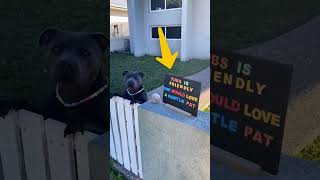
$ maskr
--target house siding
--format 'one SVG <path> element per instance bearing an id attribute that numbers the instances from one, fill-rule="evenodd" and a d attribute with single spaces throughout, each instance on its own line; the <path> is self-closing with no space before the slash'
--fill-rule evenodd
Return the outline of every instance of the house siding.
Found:
<path id="1" fill-rule="evenodd" d="M 192 55 L 191 53 L 192 58 L 203 59 L 209 59 L 210 57 L 210 0 L 193 0 L 192 3 L 192 26 L 191 24 L 192 30 L 192 41 L 191 45 Z"/>
<path id="2" fill-rule="evenodd" d="M 145 20 L 144 24 L 145 32 L 145 39 L 146 45 L 145 50 L 146 54 L 154 56 L 158 56 L 161 55 L 160 45 L 158 39 L 151 39 L 150 28 L 152 26 L 156 26 L 177 25 L 181 25 L 181 9 L 174 9 L 159 11 L 150 11 L 150 0 L 144 0 L 144 8 Z M 167 41 L 169 45 L 172 52 L 179 51 L 180 53 L 181 47 L 181 40 L 170 40 L 168 39 Z"/>
<path id="3" fill-rule="evenodd" d="M 153 25 L 153 27 L 162 26 L 181 25 L 181 40 L 176 40 L 166 39 L 172 52 L 178 51 L 183 61 L 191 59 L 209 59 L 210 55 L 210 0 L 182 0 L 182 8 L 156 11 L 150 11 L 150 0 L 136 0 L 134 1 L 128 1 L 129 15 L 130 33 L 130 43 L 133 53 L 137 56 L 149 55 L 156 56 L 161 56 L 161 51 L 159 41 L 158 39 L 152 39 L 150 30 Z M 185 17 L 181 17 L 183 13 Z M 130 7 L 133 10 L 130 12 Z"/>

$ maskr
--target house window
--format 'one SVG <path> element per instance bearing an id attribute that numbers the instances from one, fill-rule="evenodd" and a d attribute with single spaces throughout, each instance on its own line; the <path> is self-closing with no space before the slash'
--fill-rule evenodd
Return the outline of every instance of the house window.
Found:
<path id="1" fill-rule="evenodd" d="M 166 38 L 169 39 L 181 39 L 181 26 L 161 26 L 162 29 Z M 151 27 L 151 36 L 153 39 L 157 39 L 159 38 L 158 31 L 158 27 Z"/>
<path id="2" fill-rule="evenodd" d="M 159 37 L 158 31 L 158 27 L 152 27 L 152 38 L 158 39 Z M 161 27 L 163 32 L 164 32 L 164 35 L 166 35 L 165 27 Z"/>
<path id="3" fill-rule="evenodd" d="M 182 0 L 166 0 L 166 9 L 168 9 L 181 8 L 182 6 Z"/>
<path id="4" fill-rule="evenodd" d="M 157 10 L 161 10 L 165 9 L 165 0 L 151 0 L 151 10 L 153 11 Z"/>
<path id="5" fill-rule="evenodd" d="M 172 9 L 181 8 L 182 6 L 182 0 L 150 0 L 150 3 L 151 11 L 155 11 L 168 9 Z"/>
<path id="6" fill-rule="evenodd" d="M 173 26 L 169 27 L 166 27 L 166 32 L 167 36 L 166 34 L 167 39 L 181 39 L 181 26 Z"/>

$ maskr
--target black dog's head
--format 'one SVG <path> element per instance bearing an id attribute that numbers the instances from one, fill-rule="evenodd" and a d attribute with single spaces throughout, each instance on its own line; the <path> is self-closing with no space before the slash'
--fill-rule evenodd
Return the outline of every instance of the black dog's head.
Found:
<path id="1" fill-rule="evenodd" d="M 89 87 L 94 81 L 99 73 L 101 69 L 103 64 L 106 60 L 105 51 L 108 45 L 108 40 L 103 34 L 99 33 L 71 32 L 64 31 L 60 31 L 56 29 L 48 29 L 42 33 L 39 42 L 40 47 L 44 48 L 46 57 L 48 61 L 48 67 L 49 73 L 51 78 L 54 83 L 60 83 L 75 87 Z"/>
<path id="2" fill-rule="evenodd" d="M 144 73 L 140 72 L 126 71 L 125 70 L 122 74 L 122 75 L 124 78 L 124 84 L 126 88 L 132 91 L 138 90 L 142 85 L 142 81 L 144 76 Z"/>

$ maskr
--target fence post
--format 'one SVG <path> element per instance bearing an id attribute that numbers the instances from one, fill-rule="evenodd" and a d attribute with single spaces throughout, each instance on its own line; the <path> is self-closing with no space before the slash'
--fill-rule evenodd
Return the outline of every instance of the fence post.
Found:
<path id="1" fill-rule="evenodd" d="M 44 128 L 44 124 L 43 117 L 37 114 L 27 111 L 23 110 L 19 110 L 19 124 L 21 128 L 22 141 L 24 153 L 24 157 L 27 177 L 31 180 L 45 180 L 49 179 L 49 170 L 47 162 L 46 146 Z"/>
<path id="2" fill-rule="evenodd" d="M 47 139 L 48 153 L 48 158 L 51 175 L 51 180 L 74 180 L 76 176 L 74 155 L 72 138 L 69 136 L 65 138 L 64 135 L 64 130 L 66 126 L 65 124 L 55 120 L 49 119 L 45 121 L 46 139 Z"/>
<path id="3" fill-rule="evenodd" d="M 3 173 L 3 169 L 1 157 L 0 155 L 0 180 L 5 180 L 4 177 Z"/>
<path id="4" fill-rule="evenodd" d="M 122 151 L 123 155 L 123 159 L 124 167 L 129 170 L 130 170 L 129 150 L 128 145 L 128 140 L 126 128 L 125 110 L 124 107 L 124 99 L 119 97 L 116 97 L 117 112 L 118 116 L 120 133 L 121 139 Z"/>
<path id="5" fill-rule="evenodd" d="M 131 105 L 129 100 L 125 100 L 124 103 L 126 123 L 126 126 L 128 138 L 129 151 L 130 159 L 130 165 L 131 169 L 128 170 L 131 170 L 134 174 L 138 175 L 138 167 L 137 160 L 136 145 L 135 138 L 134 125 L 134 121 L 133 106 Z"/>
<path id="6" fill-rule="evenodd" d="M 75 137 L 74 142 L 76 153 L 76 160 L 77 166 L 78 180 L 90 180 L 89 164 L 89 160 L 88 145 L 90 141 L 94 139 L 97 135 L 87 131 L 85 131 L 83 135 L 80 133 L 76 133 Z"/>
<path id="7" fill-rule="evenodd" d="M 135 132 L 136 147 L 137 151 L 138 167 L 138 169 L 139 177 L 143 179 L 143 173 L 142 168 L 143 170 L 142 163 L 141 152 L 140 133 L 139 122 L 138 107 L 141 105 L 139 104 L 134 104 L 134 116 Z"/>
<path id="8" fill-rule="evenodd" d="M 110 156 L 114 159 L 116 160 L 117 158 L 115 146 L 115 144 L 113 130 L 112 122 L 110 120 L 110 140 L 109 138 L 110 146 Z"/>
<path id="9" fill-rule="evenodd" d="M 90 180 L 108 180 L 110 177 L 110 161 L 109 156 L 110 158 L 109 149 L 109 143 L 110 137 L 109 139 L 110 134 L 111 133 L 107 132 L 106 133 L 102 135 L 97 137 L 91 141 L 90 141 L 88 149 L 89 155 L 90 178 Z"/>
<path id="10" fill-rule="evenodd" d="M 3 175 L 5 180 L 24 180 L 26 179 L 25 174 L 23 163 L 22 151 L 21 146 L 21 138 L 19 134 L 19 130 L 17 126 L 18 114 L 18 113 L 14 111 L 10 111 L 6 117 L 4 118 L 0 118 L 0 152 L 2 164 Z"/>
<path id="11" fill-rule="evenodd" d="M 117 112 L 116 99 L 114 96 L 111 100 L 110 98 L 110 114 L 112 129 L 112 133 L 114 137 L 115 147 L 116 155 L 116 159 L 119 163 L 123 165 L 123 161 L 122 152 L 121 144 L 120 133 L 118 121 L 118 116 Z"/>

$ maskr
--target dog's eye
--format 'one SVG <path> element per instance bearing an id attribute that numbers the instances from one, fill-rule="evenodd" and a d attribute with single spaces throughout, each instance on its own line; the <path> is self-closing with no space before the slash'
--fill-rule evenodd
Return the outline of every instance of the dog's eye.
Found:
<path id="1" fill-rule="evenodd" d="M 60 54 L 62 51 L 62 47 L 58 46 L 55 46 L 52 48 L 52 52 L 55 54 Z"/>
<path id="2" fill-rule="evenodd" d="M 82 56 L 87 57 L 91 55 L 91 53 L 89 51 L 85 49 L 81 49 L 80 52 Z"/>

